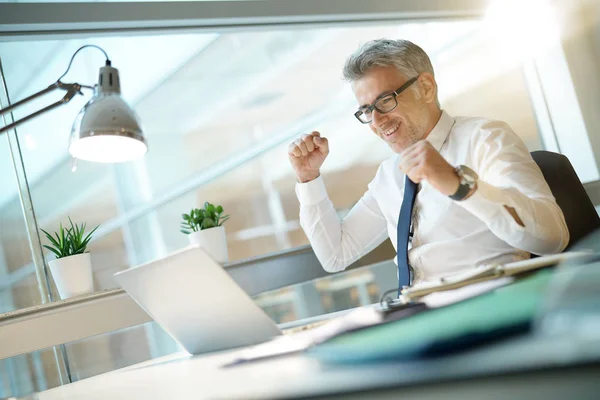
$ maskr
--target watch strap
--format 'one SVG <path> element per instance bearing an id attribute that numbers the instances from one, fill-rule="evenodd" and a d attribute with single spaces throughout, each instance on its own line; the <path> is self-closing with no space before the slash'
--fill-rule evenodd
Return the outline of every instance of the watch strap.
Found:
<path id="1" fill-rule="evenodd" d="M 462 200 L 467 196 L 471 189 L 471 185 L 461 183 L 456 192 L 448 197 L 452 199 L 458 201 Z"/>

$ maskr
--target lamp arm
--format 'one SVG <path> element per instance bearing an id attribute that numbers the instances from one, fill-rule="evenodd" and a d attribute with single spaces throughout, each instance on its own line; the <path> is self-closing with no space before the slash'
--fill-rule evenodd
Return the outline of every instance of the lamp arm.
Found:
<path id="1" fill-rule="evenodd" d="M 0 134 L 12 129 L 25 122 L 59 106 L 67 103 L 77 94 L 81 94 L 81 87 L 88 87 L 76 83 L 66 84 L 58 81 L 48 87 L 22 100 L 3 109 L 0 109 L 0 116 L 1 116 L 32 100 L 52 91 L 58 89 L 66 90 L 67 92 L 62 99 L 44 108 L 1 128 L 0 129 Z"/>

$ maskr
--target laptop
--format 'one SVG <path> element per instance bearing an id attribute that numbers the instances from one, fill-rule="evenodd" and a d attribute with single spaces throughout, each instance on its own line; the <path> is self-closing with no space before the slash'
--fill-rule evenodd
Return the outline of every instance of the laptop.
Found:
<path id="1" fill-rule="evenodd" d="M 281 335 L 281 331 L 270 317 L 242 290 L 221 265 L 211 258 L 201 247 L 192 246 L 176 252 L 162 259 L 157 260 L 116 273 L 114 279 L 158 324 L 191 354 L 198 354 L 263 343 Z"/>

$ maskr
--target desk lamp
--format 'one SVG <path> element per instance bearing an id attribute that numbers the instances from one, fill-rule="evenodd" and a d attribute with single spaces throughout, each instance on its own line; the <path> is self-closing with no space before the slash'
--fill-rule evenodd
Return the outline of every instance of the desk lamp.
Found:
<path id="1" fill-rule="evenodd" d="M 13 123 L 0 128 L 0 134 L 12 129 L 25 122 L 70 101 L 77 94 L 82 94 L 81 88 L 94 90 L 93 96 L 80 112 L 76 118 L 72 128 L 69 146 L 69 152 L 74 158 L 88 161 L 113 163 L 129 161 L 143 156 L 147 151 L 147 145 L 141 129 L 139 119 L 131 107 L 125 102 L 121 96 L 119 75 L 118 70 L 112 67 L 110 59 L 104 50 L 94 45 L 86 45 L 78 49 L 73 55 L 65 73 L 54 83 L 48 87 L 12 105 L 0 110 L 0 116 L 7 113 L 32 100 L 57 89 L 65 90 L 67 92 L 62 99 Z M 106 58 L 105 66 L 100 68 L 98 84 L 92 87 L 75 83 L 64 83 L 60 80 L 67 74 L 77 53 L 87 47 L 98 48 Z"/>

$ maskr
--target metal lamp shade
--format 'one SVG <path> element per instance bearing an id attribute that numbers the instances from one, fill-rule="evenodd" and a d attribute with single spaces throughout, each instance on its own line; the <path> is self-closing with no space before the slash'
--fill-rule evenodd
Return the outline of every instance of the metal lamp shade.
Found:
<path id="1" fill-rule="evenodd" d="M 96 162 L 115 163 L 129 161 L 142 157 L 147 151 L 147 146 L 136 112 L 121 98 L 118 74 L 117 69 L 107 66 L 100 69 L 99 84 L 93 97 L 82 109 L 75 120 L 72 130 L 69 151 L 73 157 L 83 160 Z"/>

